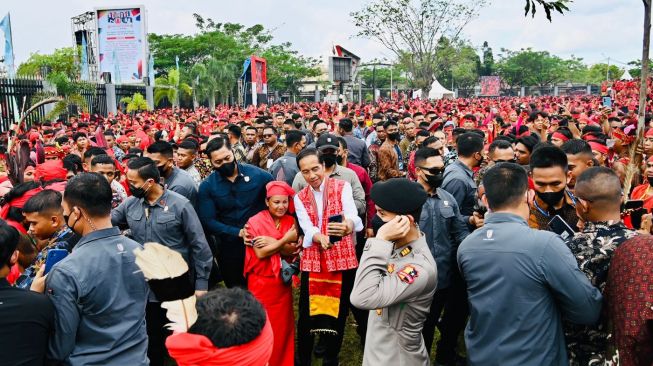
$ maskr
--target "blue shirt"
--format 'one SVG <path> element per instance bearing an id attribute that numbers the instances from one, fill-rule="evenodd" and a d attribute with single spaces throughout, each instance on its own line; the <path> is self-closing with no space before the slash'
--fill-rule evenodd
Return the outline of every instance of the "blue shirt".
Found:
<path id="1" fill-rule="evenodd" d="M 238 164 L 238 174 L 234 182 L 222 177 L 218 172 L 214 172 L 201 183 L 198 196 L 198 213 L 201 221 L 210 232 L 218 237 L 226 235 L 232 240 L 237 238 L 241 229 L 252 216 L 265 209 L 266 185 L 273 180 L 269 173 L 257 167 L 247 164 Z"/>
<path id="2" fill-rule="evenodd" d="M 173 172 L 169 177 L 164 179 L 164 187 L 169 190 L 177 193 L 181 195 L 190 201 L 195 208 L 197 201 L 197 197 L 198 191 L 195 182 L 189 173 L 177 167 L 173 167 Z"/>
<path id="3" fill-rule="evenodd" d="M 602 302 L 601 294 L 580 270 L 573 255 L 560 237 L 550 232 L 531 229 L 523 218 L 510 213 L 493 213 L 488 216 L 483 227 L 476 230 L 465 239 L 459 248 L 457 257 L 459 266 L 466 283 L 470 308 L 470 318 L 465 331 L 465 337 L 469 365 L 497 366 L 526 365 L 568 365 L 562 319 L 579 324 L 594 324 L 599 318 Z"/>
<path id="4" fill-rule="evenodd" d="M 422 207 L 419 225 L 421 231 L 424 232 L 428 246 L 436 262 L 438 275 L 437 288 L 438 290 L 447 288 L 451 283 L 452 268 L 455 269 L 456 263 L 455 253 L 460 244 L 469 234 L 467 227 L 463 221 L 457 204 L 454 197 L 449 193 L 438 187 L 436 195 L 430 195 Z"/>
<path id="5" fill-rule="evenodd" d="M 472 216 L 476 202 L 476 193 L 477 187 L 473 177 L 473 171 L 459 160 L 445 167 L 442 188 L 454 196 L 457 202 L 464 221 L 470 230 L 474 230 L 476 228 L 469 224 L 469 217 Z"/>
<path id="6" fill-rule="evenodd" d="M 66 365 L 127 365 L 142 366 L 149 365 L 147 354 L 148 341 L 145 319 L 145 312 L 148 296 L 148 286 L 140 269 L 135 262 L 134 250 L 141 247 L 138 243 L 121 235 L 117 227 L 95 231 L 81 238 L 70 255 L 54 266 L 46 278 L 46 294 L 51 299 L 55 309 L 55 328 L 54 335 L 50 340 L 48 358 L 61 362 Z"/>

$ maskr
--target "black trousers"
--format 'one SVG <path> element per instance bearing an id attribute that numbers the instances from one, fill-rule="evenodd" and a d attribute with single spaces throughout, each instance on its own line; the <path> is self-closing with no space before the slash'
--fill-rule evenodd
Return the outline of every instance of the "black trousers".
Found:
<path id="1" fill-rule="evenodd" d="M 217 258 L 218 265 L 220 269 L 221 276 L 227 288 L 239 287 L 246 288 L 246 281 L 243 275 L 244 265 L 245 250 L 243 242 L 241 239 L 235 240 L 231 239 L 227 240 L 222 239 L 218 244 L 219 252 Z"/>
<path id="2" fill-rule="evenodd" d="M 441 322 L 438 326 L 441 334 L 441 337 L 437 345 L 436 358 L 436 362 L 443 364 L 449 364 L 454 362 L 456 358 L 456 350 L 459 336 L 465 327 L 469 316 L 468 300 L 465 283 L 457 268 L 453 270 L 451 285 L 448 289 L 449 291 L 444 307 L 444 311 Z"/>
<path id="3" fill-rule="evenodd" d="M 167 349 L 165 345 L 165 339 L 173 333 L 164 326 L 169 322 L 166 316 L 166 310 L 161 307 L 161 303 L 157 302 L 148 302 L 146 306 L 146 325 L 148 337 L 148 349 L 147 353 L 151 366 L 163 366 L 165 361 L 169 357 Z"/>
<path id="4" fill-rule="evenodd" d="M 339 313 L 336 325 L 337 336 L 328 335 L 320 335 L 320 338 L 325 340 L 326 349 L 322 364 L 325 366 L 338 364 L 338 356 L 341 349 L 344 333 L 346 321 L 350 306 L 350 302 L 349 298 L 353 287 L 356 269 L 343 271 Z M 314 343 L 314 336 L 310 333 L 311 325 L 309 310 L 309 298 L 308 289 L 310 272 L 302 272 L 299 303 L 299 312 L 297 330 L 298 347 L 297 348 L 298 361 L 300 366 L 310 366 L 311 362 Z"/>

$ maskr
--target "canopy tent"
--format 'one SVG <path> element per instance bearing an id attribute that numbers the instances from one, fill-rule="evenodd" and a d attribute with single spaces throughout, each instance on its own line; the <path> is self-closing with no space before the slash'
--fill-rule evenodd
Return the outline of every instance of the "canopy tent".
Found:
<path id="1" fill-rule="evenodd" d="M 619 79 L 622 80 L 628 80 L 628 81 L 633 79 L 633 78 L 630 74 L 628 70 L 625 70 L 625 71 L 621 78 Z"/>
<path id="2" fill-rule="evenodd" d="M 454 98 L 454 92 L 450 91 L 445 88 L 435 79 L 432 84 L 431 89 L 428 95 L 429 100 L 430 99 L 450 99 Z"/>

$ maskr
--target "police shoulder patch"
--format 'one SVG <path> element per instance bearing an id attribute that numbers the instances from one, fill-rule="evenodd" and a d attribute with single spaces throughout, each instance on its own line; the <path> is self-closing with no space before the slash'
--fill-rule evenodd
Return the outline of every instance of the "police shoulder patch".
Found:
<path id="1" fill-rule="evenodd" d="M 404 266 L 401 270 L 397 272 L 397 276 L 399 277 L 401 281 L 406 283 L 408 284 L 412 284 L 419 275 L 418 271 L 417 270 L 413 265 L 409 264 L 409 265 Z"/>
<path id="2" fill-rule="evenodd" d="M 409 246 L 406 247 L 400 251 L 401 258 L 402 257 L 404 257 L 412 252 L 412 248 Z"/>

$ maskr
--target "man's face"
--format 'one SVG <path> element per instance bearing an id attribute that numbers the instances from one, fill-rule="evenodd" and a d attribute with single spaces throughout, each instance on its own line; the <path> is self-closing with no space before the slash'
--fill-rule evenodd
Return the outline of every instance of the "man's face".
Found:
<path id="1" fill-rule="evenodd" d="M 391 134 L 398 133 L 399 131 L 399 129 L 397 125 L 389 125 L 385 131 L 386 132 L 386 136 Z"/>
<path id="2" fill-rule="evenodd" d="M 646 170 L 645 172 L 647 177 L 653 177 L 653 162 L 647 162 L 646 166 Z"/>
<path id="3" fill-rule="evenodd" d="M 152 159 L 156 164 L 160 172 L 167 176 L 173 168 L 172 159 L 168 158 L 165 156 L 159 153 L 150 153 L 152 154 L 148 154 L 148 157 Z"/>
<path id="4" fill-rule="evenodd" d="M 274 122 L 276 126 L 281 126 L 283 123 L 285 119 L 284 120 L 284 116 L 280 116 L 278 115 L 274 117 Z"/>
<path id="5" fill-rule="evenodd" d="M 113 148 L 115 143 L 115 139 L 114 136 L 106 135 L 105 134 L 105 139 L 108 148 Z"/>
<path id="6" fill-rule="evenodd" d="M 49 214 L 46 212 L 42 213 L 36 212 L 31 213 L 23 213 L 26 224 L 29 228 L 29 233 L 40 240 L 48 240 L 59 228 L 63 218 L 58 215 Z"/>
<path id="7" fill-rule="evenodd" d="M 299 168 L 302 175 L 306 182 L 315 190 L 319 189 L 324 177 L 325 171 L 324 165 L 320 163 L 318 157 L 314 155 L 310 155 L 303 158 L 299 163 Z"/>
<path id="8" fill-rule="evenodd" d="M 182 148 L 178 148 L 176 158 L 177 166 L 182 169 L 186 169 L 192 165 L 196 155 L 195 154 L 193 150 L 186 149 Z"/>
<path id="9" fill-rule="evenodd" d="M 419 180 L 423 183 L 428 183 L 427 177 L 440 174 L 444 168 L 444 162 L 442 156 L 433 156 L 428 158 L 422 163 L 418 167 L 416 164 L 415 171 L 417 176 Z"/>
<path id="10" fill-rule="evenodd" d="M 386 140 L 387 136 L 386 130 L 385 130 L 383 126 L 377 126 L 376 129 L 377 137 L 380 141 L 384 142 Z"/>
<path id="11" fill-rule="evenodd" d="M 414 121 L 415 125 L 419 125 L 422 122 L 424 122 L 425 118 L 423 115 L 417 115 L 419 116 L 414 117 Z"/>
<path id="12" fill-rule="evenodd" d="M 143 188 L 144 186 L 146 190 L 150 185 L 155 183 L 151 182 L 149 183 L 145 180 L 139 175 L 137 170 L 129 169 L 128 169 L 126 173 L 126 177 L 129 184 L 135 187 L 139 188 Z"/>
<path id="13" fill-rule="evenodd" d="M 543 168 L 535 168 L 532 170 L 532 174 L 535 190 L 540 193 L 553 192 L 559 192 L 565 189 L 567 185 L 567 174 L 563 168 L 556 166 L 555 167 Z"/>
<path id="14" fill-rule="evenodd" d="M 476 127 L 476 122 L 470 119 L 465 119 L 464 121 L 463 119 L 463 124 L 462 124 L 464 129 L 475 129 Z"/>
<path id="15" fill-rule="evenodd" d="M 256 127 L 258 137 L 261 139 L 263 138 L 264 128 L 265 130 L 265 124 L 263 123 L 257 123 L 253 125 Z"/>
<path id="16" fill-rule="evenodd" d="M 594 158 L 598 161 L 599 165 L 600 166 L 604 166 L 605 160 L 606 158 L 604 154 L 598 151 L 592 150 Z"/>
<path id="17" fill-rule="evenodd" d="M 409 123 L 405 123 L 405 133 L 408 138 L 412 139 L 414 138 L 416 134 L 415 125 L 413 122 L 407 122 Z"/>
<path id="18" fill-rule="evenodd" d="M 187 137 L 192 134 L 192 130 L 189 127 L 185 126 L 184 126 L 181 131 L 180 134 L 180 140 L 182 140 L 186 138 Z"/>
<path id="19" fill-rule="evenodd" d="M 621 128 L 622 126 L 622 122 L 617 120 L 612 120 L 610 123 L 610 125 L 612 129 Z"/>
<path id="20" fill-rule="evenodd" d="M 495 149 L 491 155 L 490 153 L 490 161 L 491 159 L 494 163 L 507 162 L 514 162 L 515 156 L 514 150 L 511 148 L 508 148 L 504 149 Z"/>
<path id="21" fill-rule="evenodd" d="M 266 128 L 265 130 L 264 128 L 263 139 L 265 144 L 269 146 L 274 146 L 277 142 L 277 137 L 274 131 L 275 130 L 269 129 L 271 128 Z"/>
<path id="22" fill-rule="evenodd" d="M 301 141 L 294 145 L 294 147 L 296 147 L 298 152 L 302 150 L 306 147 L 307 143 L 306 137 L 304 136 L 302 136 Z"/>
<path id="23" fill-rule="evenodd" d="M 210 153 L 209 159 L 213 168 L 217 169 L 224 165 L 224 164 L 228 164 L 234 161 L 234 156 L 231 150 L 224 146 L 220 149 L 214 151 Z"/>
<path id="24" fill-rule="evenodd" d="M 644 139 L 644 144 L 643 142 L 644 148 L 644 152 L 648 155 L 653 155 L 653 136 L 646 136 Z"/>
<path id="25" fill-rule="evenodd" d="M 116 176 L 116 169 L 114 165 L 110 164 L 97 164 L 93 166 L 91 166 L 90 172 L 98 173 L 104 176 L 110 184 L 112 183 Z"/>
<path id="26" fill-rule="evenodd" d="M 254 129 L 247 129 L 245 132 L 245 141 L 248 145 L 252 145 L 256 143 L 257 137 L 257 131 Z"/>
<path id="27" fill-rule="evenodd" d="M 87 138 L 82 136 L 83 137 L 79 137 L 76 141 L 76 143 L 79 149 L 85 149 L 88 144 L 88 140 Z"/>
<path id="28" fill-rule="evenodd" d="M 584 171 L 593 166 L 593 162 L 591 158 L 586 156 L 582 154 L 573 155 L 571 154 L 567 154 L 568 162 L 568 186 L 573 189 L 575 186 L 576 180 Z"/>
<path id="29" fill-rule="evenodd" d="M 521 143 L 517 143 L 514 150 L 515 156 L 517 164 L 524 165 L 525 165 L 529 164 L 530 160 L 530 153 L 526 146 Z"/>
<path id="30" fill-rule="evenodd" d="M 317 137 L 318 137 L 327 132 L 328 131 L 328 127 L 326 123 L 317 123 L 315 126 L 315 133 Z"/>

